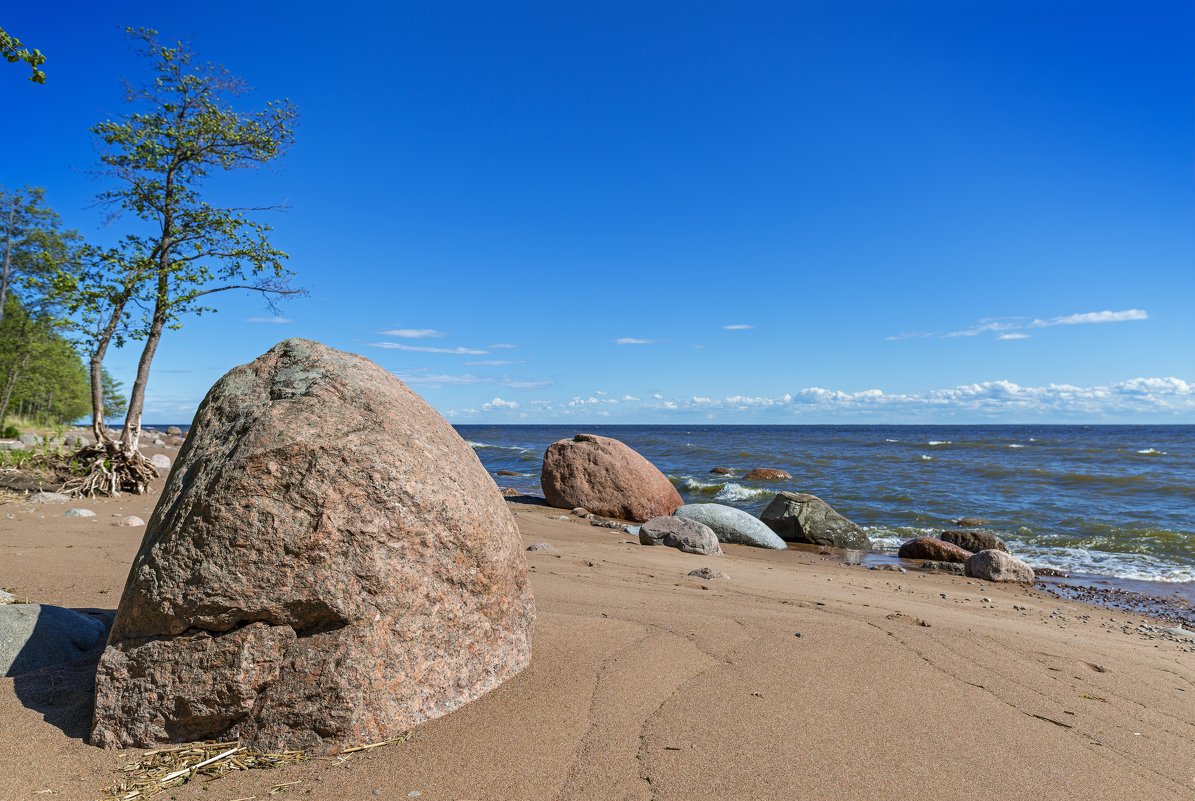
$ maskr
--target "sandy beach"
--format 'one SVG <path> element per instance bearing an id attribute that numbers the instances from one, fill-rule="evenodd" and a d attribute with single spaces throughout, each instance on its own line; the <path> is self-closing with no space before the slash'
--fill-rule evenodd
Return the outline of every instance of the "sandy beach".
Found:
<path id="1" fill-rule="evenodd" d="M 1143 632 L 1138 625 L 1157 621 L 1051 597 L 1034 590 L 942 575 L 869 570 L 810 549 L 776 552 L 729 545 L 720 559 L 642 546 L 620 531 L 595 526 L 539 504 L 511 500 L 526 544 L 549 542 L 559 551 L 527 553 L 538 610 L 531 668 L 475 703 L 416 729 L 410 741 L 341 759 L 319 760 L 271 771 L 248 771 L 172 789 L 160 797 L 182 799 L 309 798 L 532 799 L 933 798 L 948 799 L 1181 799 L 1195 794 L 1195 668 L 1190 647 Z M 7 504 L 0 508 L 0 585 L 31 602 L 113 610 L 144 529 L 116 528 L 114 515 L 150 516 L 156 494 L 58 505 Z M 87 665 L 0 680 L 0 799 L 100 799 L 120 766 L 140 752 L 102 751 L 83 742 L 91 710 Z M 712 581 L 689 578 L 688 571 L 707 565 L 730 575 Z M 63 518 L 67 505 L 93 508 L 95 518 Z"/>

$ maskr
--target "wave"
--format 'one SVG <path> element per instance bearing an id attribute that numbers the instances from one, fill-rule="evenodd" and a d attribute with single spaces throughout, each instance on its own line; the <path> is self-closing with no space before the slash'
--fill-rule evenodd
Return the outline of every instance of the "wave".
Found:
<path id="1" fill-rule="evenodd" d="M 1026 447 L 1025 445 L 1021 444 L 1010 444 L 1006 447 L 1013 449 L 1020 449 Z"/>
<path id="2" fill-rule="evenodd" d="M 949 445 L 953 444 L 952 441 L 948 441 L 930 440 L 927 444 L 931 446 L 936 446 Z"/>
<path id="3" fill-rule="evenodd" d="M 920 459 L 923 461 L 932 461 L 933 457 L 929 455 L 925 454 L 921 454 Z"/>
<path id="4" fill-rule="evenodd" d="M 1136 453 L 1143 455 L 1166 455 L 1166 453 L 1162 451 L 1157 450 L 1153 448 L 1147 448 L 1145 449 L 1137 450 Z"/>
<path id="5" fill-rule="evenodd" d="M 532 453 L 531 449 L 517 446 L 508 446 L 477 442 L 466 440 L 466 443 L 475 450 L 491 449 L 506 450 L 522 453 Z"/>
<path id="6" fill-rule="evenodd" d="M 689 477 L 676 477 L 671 480 L 682 490 L 712 497 L 716 501 L 741 502 L 774 495 L 776 490 L 746 487 L 733 482 L 705 482 Z"/>

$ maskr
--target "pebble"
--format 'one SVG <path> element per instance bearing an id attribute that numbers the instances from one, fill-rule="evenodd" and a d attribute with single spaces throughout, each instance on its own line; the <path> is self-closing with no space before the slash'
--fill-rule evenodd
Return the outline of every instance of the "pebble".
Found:
<path id="1" fill-rule="evenodd" d="M 68 517 L 95 517 L 96 513 L 90 509 L 80 508 L 67 509 L 63 516 Z"/>
<path id="2" fill-rule="evenodd" d="M 0 590 L 0 604 L 12 604 L 17 602 L 18 597 L 6 591 Z"/>
<path id="3" fill-rule="evenodd" d="M 689 572 L 687 576 L 706 579 L 729 578 L 728 574 L 713 569 L 707 566 Z"/>
<path id="4" fill-rule="evenodd" d="M 557 549 L 551 544 L 547 542 L 539 542 L 527 547 L 526 551 L 533 552 L 539 552 L 556 553 Z"/>

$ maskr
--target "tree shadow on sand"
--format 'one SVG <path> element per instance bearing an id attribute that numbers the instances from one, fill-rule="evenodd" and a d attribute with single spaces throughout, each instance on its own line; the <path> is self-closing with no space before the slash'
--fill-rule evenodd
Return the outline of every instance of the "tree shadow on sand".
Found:
<path id="1" fill-rule="evenodd" d="M 69 662 L 21 672 L 12 676 L 16 696 L 22 705 L 41 714 L 46 722 L 59 729 L 69 737 L 86 742 L 89 735 L 93 711 L 95 679 L 98 662 L 105 646 L 100 644 Z M 58 632 L 40 631 L 41 625 L 35 627 L 23 651 L 43 649 L 45 637 L 62 636 Z M 103 609 L 76 609 L 75 611 L 99 619 L 109 628 L 115 611 Z M 21 664 L 19 657 L 15 665 Z"/>

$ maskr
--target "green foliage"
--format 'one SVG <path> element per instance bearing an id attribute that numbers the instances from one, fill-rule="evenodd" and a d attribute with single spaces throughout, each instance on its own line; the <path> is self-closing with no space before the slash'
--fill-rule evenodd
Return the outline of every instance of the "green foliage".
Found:
<path id="1" fill-rule="evenodd" d="M 19 437 L 21 432 L 15 425 L 6 425 L 0 432 L 0 438 L 5 439 L 15 439 Z"/>
<path id="2" fill-rule="evenodd" d="M 105 413 L 114 418 L 121 417 L 127 412 L 128 406 L 127 397 L 123 390 L 123 383 L 114 377 L 106 368 L 102 368 L 102 378 L 103 400 Z"/>
<path id="3" fill-rule="evenodd" d="M 4 409 L 0 410 L 0 423 L 10 410 L 34 421 L 45 424 L 64 424 L 84 416 L 90 408 L 89 385 L 86 369 L 77 352 L 57 330 L 53 319 L 47 315 L 31 315 L 16 296 L 10 296 L 4 317 L 0 324 L 0 382 L 3 386 Z"/>
<path id="4" fill-rule="evenodd" d="M 39 68 L 45 63 L 46 58 L 40 51 L 35 49 L 31 51 L 25 47 L 19 40 L 7 33 L 4 29 L 0 28 L 0 55 L 10 63 L 24 62 L 33 70 L 29 80 L 39 84 L 44 84 L 46 79 L 45 73 Z"/>

